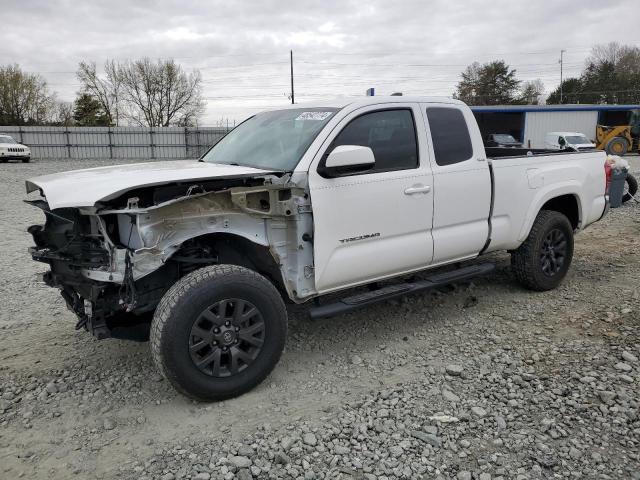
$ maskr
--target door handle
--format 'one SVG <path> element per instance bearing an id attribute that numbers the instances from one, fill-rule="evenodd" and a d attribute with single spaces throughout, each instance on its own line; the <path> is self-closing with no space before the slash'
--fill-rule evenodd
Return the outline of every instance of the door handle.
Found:
<path id="1" fill-rule="evenodd" d="M 405 195 L 410 195 L 422 193 L 428 193 L 430 190 L 430 186 L 419 185 L 415 185 L 404 190 Z"/>

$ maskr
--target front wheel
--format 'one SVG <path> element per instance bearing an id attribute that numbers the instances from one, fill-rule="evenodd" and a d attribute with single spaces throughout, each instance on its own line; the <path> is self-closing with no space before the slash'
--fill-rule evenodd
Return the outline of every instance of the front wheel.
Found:
<path id="1" fill-rule="evenodd" d="M 541 210 L 538 215 L 525 242 L 511 254 L 511 265 L 514 273 L 519 282 L 529 289 L 539 291 L 549 290 L 557 287 L 565 277 L 572 260 L 573 250 L 573 228 L 567 217 L 559 212 L 547 210 Z"/>
<path id="2" fill-rule="evenodd" d="M 30 157 L 27 157 L 22 159 L 22 163 L 29 163 L 30 161 Z"/>
<path id="3" fill-rule="evenodd" d="M 287 315 L 283 300 L 274 285 L 258 273 L 243 267 L 228 265 L 214 265 L 197 270 L 179 280 L 163 297 L 154 315 L 150 336 L 152 356 L 157 367 L 178 391 L 197 400 L 206 401 L 222 400 L 243 394 L 262 382 L 276 365 L 284 348 L 287 329 Z"/>

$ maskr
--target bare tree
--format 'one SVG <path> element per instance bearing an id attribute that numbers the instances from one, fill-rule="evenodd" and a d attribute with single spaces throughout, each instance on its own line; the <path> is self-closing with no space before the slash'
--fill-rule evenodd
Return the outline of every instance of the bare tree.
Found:
<path id="1" fill-rule="evenodd" d="M 541 79 L 537 79 L 530 81 L 524 81 L 521 87 L 520 103 L 531 105 L 535 105 L 539 104 L 540 97 L 544 92 L 545 87 Z"/>
<path id="2" fill-rule="evenodd" d="M 75 122 L 73 114 L 73 102 L 68 102 L 61 101 L 56 103 L 56 107 L 55 118 L 52 122 L 62 126 L 73 126 Z"/>
<path id="3" fill-rule="evenodd" d="M 119 65 L 118 74 L 122 85 L 123 101 L 127 106 L 127 117 L 132 121 L 137 124 L 151 127 L 192 124 L 202 113 L 204 106 L 202 95 L 201 76 L 198 70 L 188 74 L 173 60 L 160 60 L 154 63 L 148 58 L 127 62 Z"/>
<path id="4" fill-rule="evenodd" d="M 120 122 L 122 101 L 121 97 L 122 85 L 118 70 L 120 66 L 113 60 L 109 60 L 105 62 L 103 76 L 98 75 L 95 62 L 80 62 L 77 73 L 78 78 L 82 84 L 82 90 L 90 95 L 100 103 L 108 119 L 110 124 L 118 126 Z"/>
<path id="5" fill-rule="evenodd" d="M 23 72 L 18 65 L 11 65 L 0 68 L 0 124 L 9 125 L 42 124 L 49 120 L 55 106 L 55 96 L 49 92 L 45 80 L 40 76 Z"/>
<path id="6" fill-rule="evenodd" d="M 597 66 L 608 63 L 616 65 L 624 54 L 625 54 L 630 47 L 624 46 L 616 42 L 611 42 L 607 44 L 601 44 L 593 46 L 590 54 L 586 60 L 586 66 L 593 65 Z"/>

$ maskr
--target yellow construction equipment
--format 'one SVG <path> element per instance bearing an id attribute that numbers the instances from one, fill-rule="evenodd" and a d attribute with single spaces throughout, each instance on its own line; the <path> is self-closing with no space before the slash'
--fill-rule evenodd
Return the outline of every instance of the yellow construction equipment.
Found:
<path id="1" fill-rule="evenodd" d="M 597 149 L 604 150 L 611 155 L 624 155 L 632 149 L 634 145 L 637 149 L 637 141 L 634 143 L 631 133 L 631 125 L 619 126 L 609 126 L 597 125 L 596 130 Z"/>
<path id="2" fill-rule="evenodd" d="M 596 130 L 596 148 L 600 150 L 604 150 L 611 155 L 624 155 L 629 152 L 636 151 L 640 152 L 640 112 L 634 111 L 631 116 L 629 125 L 611 126 L 597 125 Z"/>

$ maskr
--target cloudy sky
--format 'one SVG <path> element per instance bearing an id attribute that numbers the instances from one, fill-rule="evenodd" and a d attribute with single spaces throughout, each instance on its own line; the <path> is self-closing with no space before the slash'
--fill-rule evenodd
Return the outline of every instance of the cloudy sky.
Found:
<path id="1" fill-rule="evenodd" d="M 503 59 L 514 67 L 520 80 L 542 79 L 548 93 L 558 85 L 560 75 L 558 61 L 561 49 L 565 49 L 565 76 L 579 74 L 592 45 L 612 41 L 640 45 L 638 0 L 557 0 L 552 2 L 539 0 L 447 0 L 397 1 L 380 0 L 214 1 L 74 0 L 1 0 L 3 24 L 0 34 L 0 64 L 17 63 L 25 70 L 43 75 L 61 100 L 73 100 L 79 87 L 75 72 L 79 60 L 89 60 L 101 65 L 106 59 L 173 58 L 189 70 L 198 68 L 203 75 L 207 105 L 201 124 L 214 125 L 221 121 L 239 121 L 256 111 L 289 103 L 289 50 L 293 50 L 296 103 L 342 96 L 362 95 L 369 86 L 381 95 L 399 91 L 409 94 L 451 96 L 463 68 L 471 62 Z"/>

